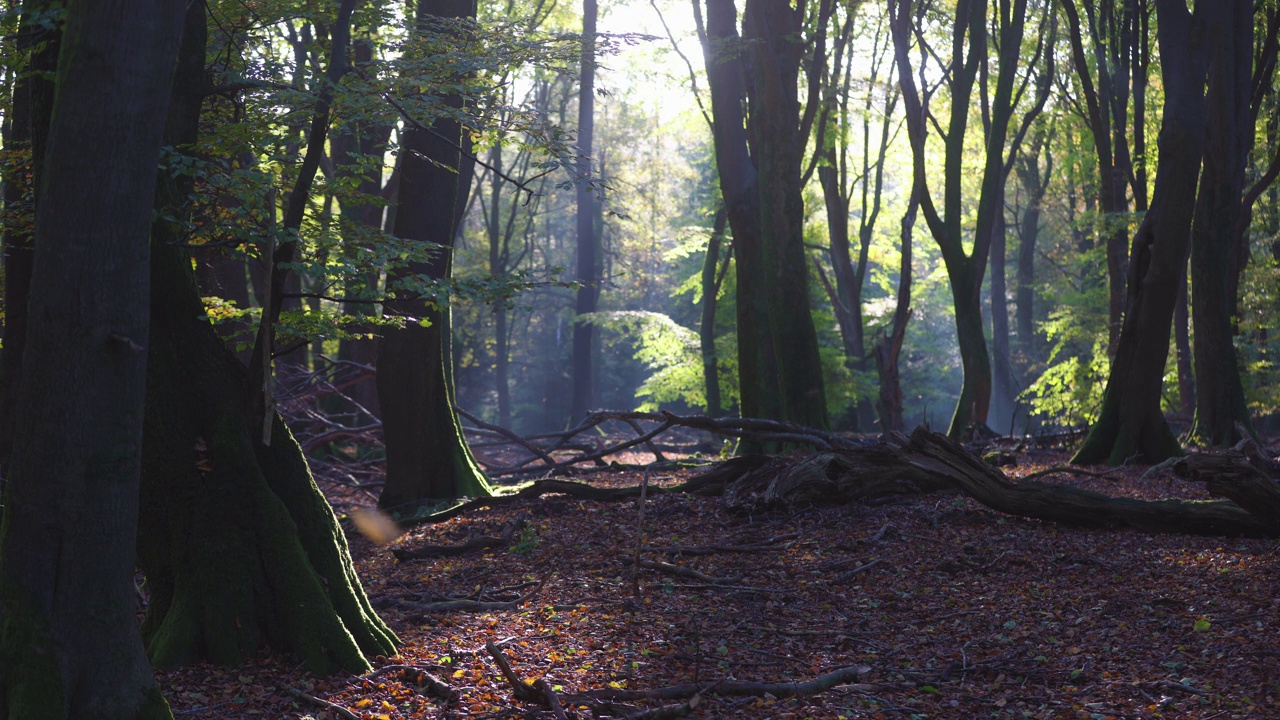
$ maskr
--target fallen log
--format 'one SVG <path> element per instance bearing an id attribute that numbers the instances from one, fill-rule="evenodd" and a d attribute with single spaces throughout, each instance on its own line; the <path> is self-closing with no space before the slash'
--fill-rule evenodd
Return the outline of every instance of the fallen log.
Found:
<path id="1" fill-rule="evenodd" d="M 1275 465 L 1251 439 L 1245 439 L 1231 450 L 1213 454 L 1193 454 L 1179 460 L 1174 466 L 1175 475 L 1194 481 L 1205 482 L 1207 490 L 1213 495 L 1227 498 L 1251 514 L 1254 519 L 1268 528 L 1270 535 L 1280 535 L 1280 486 Z"/>
<path id="2" fill-rule="evenodd" d="M 944 435 L 918 428 L 909 438 L 897 433 L 887 435 L 874 445 L 823 452 L 797 460 L 775 458 L 758 466 L 743 465 L 736 479 L 717 473 L 717 482 L 727 482 L 724 499 L 731 509 L 748 512 L 782 506 L 825 506 L 955 488 L 994 510 L 1017 516 L 1058 522 L 1083 527 L 1107 529 L 1129 528 L 1150 532 L 1259 537 L 1280 535 L 1280 528 L 1230 501 L 1146 500 L 1113 497 L 1073 487 L 1010 481 L 1007 476 Z"/>

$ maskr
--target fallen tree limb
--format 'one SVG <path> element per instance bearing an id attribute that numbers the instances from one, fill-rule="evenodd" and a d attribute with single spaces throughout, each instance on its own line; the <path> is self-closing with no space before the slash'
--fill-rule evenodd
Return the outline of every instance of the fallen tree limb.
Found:
<path id="1" fill-rule="evenodd" d="M 778 698 L 791 697 L 804 697 L 820 693 L 842 684 L 853 683 L 870 672 L 871 668 L 864 665 L 841 668 L 805 682 L 756 682 L 732 680 L 724 680 L 715 684 L 709 692 L 722 696 L 754 696 L 761 697 L 768 694 Z M 708 691 L 705 683 L 687 683 L 647 690 L 603 689 L 565 697 L 575 700 L 629 701 L 642 700 L 674 700 L 692 697 Z"/>
<path id="2" fill-rule="evenodd" d="M 535 588 L 525 595 L 510 601 L 484 601 L 468 598 L 456 598 L 432 602 L 418 602 L 401 599 L 392 600 L 392 604 L 408 609 L 426 613 L 431 612 L 465 611 L 482 612 L 497 612 L 517 609 L 529 600 L 537 596 L 541 591 L 550 577 L 549 575 L 541 580 Z"/>
<path id="3" fill-rule="evenodd" d="M 728 585 L 740 582 L 742 578 L 724 578 L 712 576 L 686 567 L 664 562 L 637 558 L 635 562 L 640 567 L 658 571 L 666 574 L 673 575 L 715 585 Z"/>
<path id="4" fill-rule="evenodd" d="M 1230 450 L 1214 454 L 1193 454 L 1179 460 L 1174 466 L 1175 475 L 1191 480 L 1205 482 L 1208 491 L 1214 495 L 1228 498 L 1248 512 L 1259 522 L 1268 528 L 1271 534 L 1280 534 L 1280 485 L 1276 479 L 1276 469 L 1270 458 L 1266 457 L 1252 440 L 1246 439 Z"/>

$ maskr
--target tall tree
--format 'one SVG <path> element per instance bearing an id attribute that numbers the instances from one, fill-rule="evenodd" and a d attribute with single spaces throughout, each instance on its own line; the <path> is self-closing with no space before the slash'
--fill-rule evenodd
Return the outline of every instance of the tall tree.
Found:
<path id="1" fill-rule="evenodd" d="M 833 306 L 841 336 L 847 365 L 860 374 L 868 369 L 862 302 L 871 242 L 882 205 L 885 165 L 898 99 L 897 85 L 892 83 L 892 43 L 882 15 L 877 16 L 868 77 L 861 79 L 867 85 L 858 112 L 861 122 L 861 161 L 851 172 L 846 146 L 854 134 L 849 107 L 854 52 L 848 47 L 855 15 L 852 9 L 833 40 L 834 58 L 824 83 L 825 98 L 816 131 L 820 145 L 817 171 L 826 209 L 830 243 L 829 254 L 835 280 L 834 285 L 820 274 Z M 855 430 L 870 431 L 874 420 L 874 406 L 868 396 L 858 400 L 853 420 Z M 854 190 L 858 190 L 859 204 L 856 260 L 851 250 L 850 211 Z M 877 112 L 880 118 L 873 143 L 873 116 Z M 889 91 L 884 86 L 885 75 L 889 77 Z M 883 98 L 882 106 L 877 107 L 877 98 Z"/>
<path id="2" fill-rule="evenodd" d="M 1087 26 L 1082 24 L 1077 0 L 1061 0 L 1066 17 L 1076 76 L 1086 104 L 1081 114 L 1091 132 L 1099 176 L 1097 202 L 1102 218 L 1101 227 L 1106 250 L 1109 290 L 1109 351 L 1114 352 L 1125 310 L 1125 281 L 1127 266 L 1128 213 L 1129 209 L 1128 190 L 1132 186 L 1137 210 L 1146 210 L 1146 181 L 1141 155 L 1145 150 L 1145 95 L 1150 53 L 1148 35 L 1150 9 L 1147 0 L 1109 0 L 1082 3 Z M 1131 97 L 1133 101 L 1132 118 L 1129 111 Z"/>
<path id="3" fill-rule="evenodd" d="M 161 172 L 151 236 L 151 342 L 148 348 L 147 403 L 143 433 L 142 522 L 139 528 L 138 557 L 151 597 L 142 629 L 152 663 L 169 667 L 202 660 L 236 665 L 265 645 L 299 654 L 315 672 L 368 670 L 367 656 L 394 653 L 396 638 L 374 612 L 356 576 L 342 529 L 311 475 L 300 446 L 263 396 L 265 374 L 252 375 L 222 341 L 206 314 L 186 245 L 193 179 L 185 173 Z M 196 147 L 206 90 L 204 3 L 190 4 L 164 140 L 189 160 Z M 339 76 L 344 63 L 349 22 L 356 0 L 344 0 L 331 27 L 330 79 Z M 321 84 L 310 141 L 313 175 L 328 124 L 326 95 L 336 88 Z M 254 356 L 270 353 L 270 342 Z M 277 275 L 275 288 L 283 288 L 283 277 Z"/>
<path id="4" fill-rule="evenodd" d="M 387 455 L 386 481 L 378 505 L 388 509 L 416 505 L 425 500 L 490 494 L 489 487 L 466 443 L 455 411 L 448 304 L 421 298 L 422 289 L 406 289 L 403 283 L 417 276 L 439 283 L 451 278 L 454 243 L 470 183 L 474 158 L 462 151 L 461 96 L 454 94 L 440 99 L 451 111 L 428 127 L 410 121 L 402 132 L 398 190 L 393 234 L 401 238 L 435 245 L 439 251 L 428 261 L 414 262 L 388 282 L 388 290 L 400 296 L 384 305 L 387 313 L 407 318 L 404 328 L 386 331 L 379 351 L 377 380 Z M 476 0 L 418 0 L 416 21 L 419 32 L 434 32 L 441 43 L 449 36 L 465 42 L 465 23 L 476 18 Z M 463 80 L 457 77 L 450 82 L 455 86 Z"/>
<path id="5" fill-rule="evenodd" d="M 1121 464 L 1135 457 L 1148 462 L 1158 462 L 1182 452 L 1161 411 L 1161 394 L 1174 308 L 1186 266 L 1206 124 L 1205 87 L 1208 48 L 1206 44 L 1208 28 L 1224 22 L 1225 4 L 1198 2 L 1193 12 L 1180 0 L 1157 0 L 1157 32 L 1165 97 L 1158 151 L 1159 157 L 1152 204 L 1135 235 L 1130 253 L 1127 286 L 1127 308 L 1099 415 L 1072 462 Z"/>
<path id="6" fill-rule="evenodd" d="M 822 370 L 808 297 L 808 266 L 802 237 L 803 205 L 801 182 L 803 148 L 818 106 L 812 102 L 801 116 L 798 94 L 808 3 L 791 5 L 764 0 L 746 0 L 742 36 L 738 31 L 738 14 L 734 0 L 707 0 L 704 52 L 711 94 L 717 169 L 733 238 L 737 285 L 737 319 L 741 412 L 745 416 L 781 419 L 815 427 L 828 426 Z M 822 0 L 809 27 L 817 28 L 810 56 L 816 64 L 825 56 L 825 29 L 835 6 L 828 0 Z M 810 65 L 810 89 L 815 89 L 820 74 Z"/>
<path id="7" fill-rule="evenodd" d="M 1244 209 L 1240 200 L 1244 190 L 1246 165 L 1255 130 L 1251 111 L 1253 68 L 1254 3 L 1250 0 L 1222 0 L 1225 18 L 1210 25 L 1206 37 L 1209 48 L 1206 133 L 1203 163 L 1192 228 L 1191 279 L 1196 385 L 1196 432 L 1211 446 L 1231 446 L 1241 438 L 1240 428 L 1252 436 L 1252 422 L 1245 400 L 1233 335 L 1237 268 L 1241 263 L 1236 232 Z"/>
<path id="8" fill-rule="evenodd" d="M 984 0 L 962 0 L 956 5 L 951 33 L 951 54 L 942 72 L 949 93 L 950 115 L 945 132 L 941 208 L 934 201 L 926 173 L 929 94 L 922 94 L 914 76 L 908 52 L 912 42 L 926 43 L 924 33 L 914 25 L 913 18 L 923 18 L 923 9 L 909 0 L 892 0 L 890 8 L 898 70 L 913 155 L 913 172 L 921 188 L 921 210 L 928 227 L 941 252 L 951 286 L 964 381 L 948 433 L 956 438 L 987 419 L 992 389 L 991 363 L 984 336 L 980 296 L 991 244 L 1003 207 L 1004 183 L 1023 137 L 1047 100 L 1051 68 L 1037 73 L 1025 71 L 1021 59 L 1027 26 L 1028 0 L 1002 0 L 993 8 Z M 967 205 L 964 196 L 966 141 L 973 101 L 979 101 L 983 117 L 984 143 L 971 251 L 965 251 Z M 1053 37 L 1050 7 L 1044 6 L 1040 33 L 1030 67 L 1052 62 Z M 995 85 L 992 93 L 986 90 L 991 69 L 988 10 L 995 30 Z M 1014 122 L 1033 79 L 1038 81 L 1018 124 Z"/>
<path id="9" fill-rule="evenodd" d="M 148 343 L 148 234 L 165 115 L 182 25 L 182 4 L 153 0 L 72 0 L 67 7 L 54 106 L 36 211 L 34 260 L 28 313 L 39 321 L 28 324 L 15 410 L 16 429 L 0 541 L 0 718 L 172 718 L 148 665 L 135 621 L 134 576 L 144 396 Z"/>
<path id="10" fill-rule="evenodd" d="M 583 0 L 583 23 L 578 114 L 578 182 L 576 190 L 576 277 L 580 284 L 575 301 L 575 313 L 580 317 L 596 311 L 598 303 L 599 287 L 598 269 L 599 241 L 596 226 L 596 200 L 593 186 L 592 155 L 594 127 L 594 110 L 595 42 L 598 8 L 596 0 Z M 594 327 L 591 322 L 575 321 L 573 335 L 573 387 L 571 414 L 574 421 L 582 420 L 594 404 L 593 357 Z"/>

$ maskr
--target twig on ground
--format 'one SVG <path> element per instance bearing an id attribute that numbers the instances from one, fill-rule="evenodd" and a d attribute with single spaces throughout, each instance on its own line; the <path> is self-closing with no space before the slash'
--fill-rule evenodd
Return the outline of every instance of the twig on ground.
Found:
<path id="1" fill-rule="evenodd" d="M 513 689 L 513 694 L 517 700 L 536 702 L 545 701 L 544 695 L 532 685 L 520 679 L 499 647 L 491 641 L 486 643 L 486 649 L 498 665 L 501 672 Z"/>
<path id="2" fill-rule="evenodd" d="M 277 688 L 285 694 L 294 698 L 315 706 L 327 709 L 345 720 L 360 720 L 359 716 L 342 706 L 309 694 L 303 692 L 287 685 L 281 685 Z"/>
<path id="3" fill-rule="evenodd" d="M 639 567 L 653 570 L 706 583 L 721 585 L 733 584 L 741 581 L 741 577 L 727 578 L 715 577 L 689 568 L 665 562 L 636 558 L 635 563 Z"/>

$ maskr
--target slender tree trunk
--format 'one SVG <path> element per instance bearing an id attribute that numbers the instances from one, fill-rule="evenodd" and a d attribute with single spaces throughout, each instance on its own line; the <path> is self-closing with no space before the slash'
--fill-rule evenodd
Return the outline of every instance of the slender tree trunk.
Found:
<path id="1" fill-rule="evenodd" d="M 376 198 L 382 191 L 382 160 L 386 151 L 392 129 L 390 125 L 358 121 L 349 124 L 330 140 L 334 164 L 340 177 L 355 174 L 357 180 L 355 191 L 360 197 Z M 341 201 L 340 210 L 344 234 L 357 238 L 362 234 L 380 233 L 383 228 L 384 207 L 376 202 Z M 340 339 L 338 354 L 340 360 L 364 366 L 375 366 L 377 357 L 377 341 L 372 337 Z M 352 400 L 375 417 L 380 416 L 375 375 L 370 375 L 361 379 L 344 391 Z M 353 65 L 358 68 L 372 63 L 374 46 L 372 35 L 378 30 L 376 25 L 366 29 L 353 43 Z M 344 312 L 354 317 L 376 314 L 373 305 L 360 302 L 344 303 Z M 379 288 L 379 272 L 366 273 L 360 283 L 370 295 L 376 295 Z M 345 240 L 349 245 L 358 245 L 360 240 Z M 374 164 L 373 168 L 361 167 L 366 163 Z M 347 296 L 353 295 L 352 288 L 347 288 Z"/>
<path id="2" fill-rule="evenodd" d="M 206 317 L 180 222 L 169 221 L 189 207 L 192 179 L 161 172 L 151 242 L 151 322 L 153 333 L 148 355 L 147 405 L 143 434 L 142 515 L 137 548 L 152 600 L 142 627 L 148 653 L 155 665 L 170 667 L 204 660 L 234 666 L 257 652 L 263 644 L 299 655 L 314 672 L 368 670 L 365 655 L 394 653 L 396 638 L 372 610 L 354 571 L 343 531 L 313 480 L 301 450 L 278 415 L 271 414 L 271 444 L 263 443 L 259 384 L 221 340 Z M 165 143 L 184 150 L 196 142 L 205 85 L 204 5 L 192 4 L 176 73 Z"/>
<path id="3" fill-rule="evenodd" d="M 1019 239 L 1015 320 L 1017 329 L 1020 363 L 1024 371 L 1040 360 L 1035 329 L 1035 256 L 1042 214 L 1042 207 L 1052 170 L 1052 157 L 1043 143 L 1038 142 L 1033 152 L 1021 157 L 1016 165 L 1022 183 L 1028 195 L 1026 208 L 1020 224 Z M 1039 157 L 1043 152 L 1050 161 L 1044 172 L 1040 170 Z"/>
<path id="4" fill-rule="evenodd" d="M 1187 278 L 1183 277 L 1180 281 L 1177 302 L 1174 313 L 1174 332 L 1179 400 L 1179 410 L 1186 415 L 1193 418 L 1195 411 L 1195 380 L 1192 362 L 1192 352 L 1189 329 L 1190 322 Z"/>
<path id="5" fill-rule="evenodd" d="M 715 323 L 718 304 L 719 281 L 717 272 L 720 265 L 720 250 L 727 222 L 727 212 L 722 204 L 715 215 L 702 270 L 702 297 L 701 318 L 699 332 L 700 350 L 703 367 L 706 405 L 705 410 L 708 417 L 720 417 L 723 413 L 719 373 L 719 365 L 716 343 Z"/>
<path id="6" fill-rule="evenodd" d="M 54 105 L 36 210 L 34 255 L 29 300 L 29 323 L 14 415 L 16 423 L 0 541 L 0 718 L 172 719 L 149 666 L 136 627 L 133 580 L 149 323 L 148 319 L 147 240 L 165 115 L 182 25 L 182 4 L 152 0 L 74 0 L 67 5 Z"/>
<path id="7" fill-rule="evenodd" d="M 1128 309 L 1104 394 L 1099 416 L 1072 462 L 1086 464 L 1105 462 L 1116 466 L 1135 458 L 1154 464 L 1182 452 L 1176 440 L 1161 412 L 1163 372 L 1168 353 L 1171 324 L 1181 279 L 1185 273 L 1206 120 L 1204 88 L 1206 63 L 1203 29 L 1208 22 L 1217 22 L 1222 8 L 1213 3 L 1197 4 L 1194 17 L 1180 0 L 1157 0 L 1163 83 L 1166 95 L 1159 146 L 1159 159 L 1153 203 L 1134 237 L 1128 282 Z"/>
<path id="8" fill-rule="evenodd" d="M 386 312 L 406 317 L 406 327 L 385 332 L 380 349 L 377 380 L 387 457 L 387 477 L 378 505 L 385 509 L 413 507 L 427 500 L 490 494 L 489 486 L 467 446 L 453 406 L 454 392 L 450 344 L 450 316 L 447 308 L 436 308 L 418 299 L 399 299 L 386 303 Z M 441 252 L 428 263 L 411 263 L 405 273 L 441 279 L 450 278 L 456 232 L 464 208 L 474 160 L 457 150 L 464 138 L 459 122 L 442 118 L 432 126 L 438 135 L 419 128 L 405 128 L 394 234 L 404 239 L 436 243 Z M 426 28 L 430 18 L 475 18 L 475 0 L 418 0 L 418 26 Z M 461 98 L 448 100 L 460 108 Z"/>
<path id="9" fill-rule="evenodd" d="M 875 349 L 875 355 L 880 378 L 878 408 L 882 431 L 904 431 L 904 409 L 898 364 L 907 326 L 911 313 L 910 305 L 912 278 L 912 236 L 920 200 L 920 185 L 914 182 L 907 209 L 901 221 L 899 283 L 895 310 L 891 332 L 880 340 Z"/>
<path id="10" fill-rule="evenodd" d="M 1011 357 L 1010 329 L 1006 280 L 1006 227 L 1003 211 L 996 218 L 993 234 L 990 263 L 991 272 L 990 293 L 992 332 L 991 338 L 993 369 L 992 406 L 988 420 L 998 432 L 1012 431 L 1016 407 L 1017 383 Z M 1000 204 L 1003 209 L 1003 197 Z"/>
<path id="11" fill-rule="evenodd" d="M 576 192 L 577 246 L 576 250 L 577 278 L 581 285 L 577 292 L 575 311 L 579 317 L 597 310 L 599 289 L 598 266 L 599 242 L 596 226 L 596 203 L 592 167 L 594 112 L 595 35 L 598 8 L 596 0 L 583 0 L 583 43 L 580 64 L 581 77 L 578 112 L 579 181 Z M 573 335 L 573 391 L 571 412 L 574 423 L 584 418 L 595 402 L 593 374 L 593 352 L 594 324 L 575 320 Z"/>

